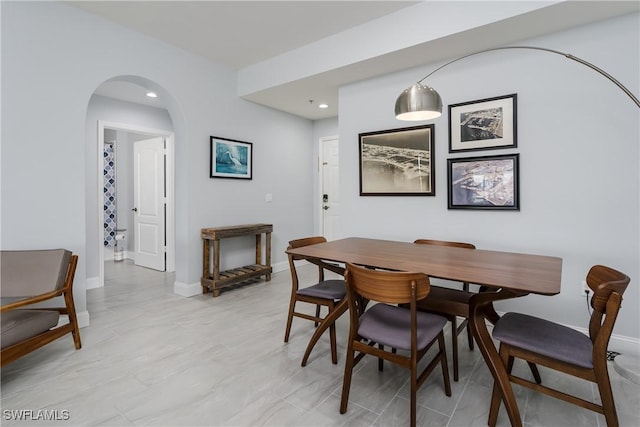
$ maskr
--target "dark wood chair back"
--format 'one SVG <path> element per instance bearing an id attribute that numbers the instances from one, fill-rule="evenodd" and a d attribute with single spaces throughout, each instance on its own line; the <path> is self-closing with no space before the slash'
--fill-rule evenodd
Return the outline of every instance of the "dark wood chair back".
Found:
<path id="1" fill-rule="evenodd" d="M 606 353 L 608 345 L 622 302 L 622 296 L 626 290 L 630 282 L 630 278 L 625 274 L 607 266 L 599 265 L 595 265 L 590 269 L 586 279 L 588 285 L 594 292 L 590 302 L 593 309 L 589 324 L 589 335 L 594 345 L 594 360 L 603 358 L 606 359 Z"/>
<path id="2" fill-rule="evenodd" d="M 344 269 L 333 264 L 326 263 L 318 264 L 317 269 L 318 273 L 316 282 L 309 286 L 301 288 L 296 263 L 305 259 L 288 253 L 288 258 L 292 283 L 292 288 L 285 331 L 284 342 L 289 342 L 293 318 L 297 317 L 313 321 L 316 328 L 326 317 L 321 315 L 321 307 L 327 307 L 327 316 L 336 308 L 338 302 L 342 300 L 346 294 L 346 289 L 343 278 L 325 280 L 325 268 L 343 275 Z M 291 240 L 287 249 L 291 249 L 327 242 L 323 236 L 313 236 Z M 337 364 L 336 326 L 332 324 L 329 328 L 332 360 L 333 364 Z M 296 306 L 298 302 L 313 304 L 316 308 L 314 315 L 301 311 L 296 311 Z M 319 337 L 313 334 L 309 345 L 313 347 Z M 303 358 L 302 367 L 307 364 L 308 351 Z"/>
<path id="3" fill-rule="evenodd" d="M 609 378 L 607 353 L 608 345 L 622 302 L 622 296 L 631 281 L 627 275 L 612 268 L 596 264 L 588 272 L 586 281 L 593 294 L 591 300 L 592 313 L 589 324 L 589 336 L 568 327 L 533 316 L 517 313 L 507 313 L 496 323 L 493 333 L 494 338 L 500 341 L 500 355 L 507 368 L 510 381 L 531 389 L 604 415 L 608 427 L 617 427 L 618 421 L 614 399 Z M 511 373 L 515 358 L 536 364 L 595 383 L 600 395 L 600 403 L 556 389 L 533 382 Z M 489 425 L 495 425 L 501 400 L 499 393 L 494 385 L 489 416 Z"/>
<path id="4" fill-rule="evenodd" d="M 347 300 L 349 305 L 350 329 L 342 393 L 340 412 L 346 413 L 353 369 L 367 353 L 379 359 L 378 370 L 383 371 L 383 359 L 410 370 L 410 426 L 416 426 L 416 391 L 437 366 L 441 366 L 446 396 L 452 396 L 447 365 L 443 329 L 448 319 L 436 314 L 417 312 L 417 301 L 427 299 L 430 290 L 429 277 L 423 273 L 376 270 L 347 263 L 345 275 L 347 286 Z M 439 349 L 428 364 L 418 374 L 418 363 L 437 341 Z M 367 305 L 371 300 L 379 303 L 368 309 Z M 399 349 L 409 354 L 399 354 Z"/>
<path id="5" fill-rule="evenodd" d="M 353 295 L 355 300 L 359 296 L 363 297 L 369 300 L 381 302 L 389 304 L 407 304 L 427 297 L 430 289 L 429 279 L 427 275 L 423 273 L 399 272 L 394 272 L 370 269 L 357 267 L 352 264 L 347 264 L 348 268 L 345 274 L 345 279 L 350 285 L 348 289 L 349 296 Z"/>
<path id="6" fill-rule="evenodd" d="M 454 381 L 458 381 L 459 377 L 458 335 L 466 329 L 470 351 L 474 348 L 473 336 L 468 324 L 470 300 L 474 293 L 470 291 L 470 283 L 464 282 L 461 289 L 453 289 L 437 286 L 432 286 L 431 296 L 418 304 L 419 309 L 423 311 L 437 313 L 447 317 L 451 324 L 452 355 L 453 365 Z M 423 244 L 462 248 L 472 250 L 476 249 L 475 245 L 470 243 L 429 239 L 415 239 L 414 244 Z M 464 320 L 458 324 L 458 317 L 464 318 Z"/>
<path id="7" fill-rule="evenodd" d="M 593 309 L 603 314 L 606 314 L 606 306 L 610 296 L 614 292 L 623 295 L 630 281 L 629 277 L 625 274 L 606 266 L 600 265 L 594 265 L 589 271 L 586 280 L 589 287 L 593 292 L 591 300 L 591 305 Z"/>
<path id="8" fill-rule="evenodd" d="M 308 237 L 292 240 L 289 243 L 288 249 L 293 249 L 310 245 L 327 242 L 326 238 L 322 236 L 315 236 L 311 237 Z M 288 257 L 290 272 L 292 279 L 292 285 L 296 291 L 299 287 L 299 281 L 296 266 L 296 261 L 304 260 L 305 259 L 288 253 Z M 324 281 L 324 269 L 320 266 L 318 266 L 318 282 Z"/>

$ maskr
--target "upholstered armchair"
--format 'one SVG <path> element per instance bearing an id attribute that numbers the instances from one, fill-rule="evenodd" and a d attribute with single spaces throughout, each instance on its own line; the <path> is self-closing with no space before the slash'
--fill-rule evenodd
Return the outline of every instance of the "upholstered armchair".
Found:
<path id="1" fill-rule="evenodd" d="M 73 336 L 75 348 L 80 349 L 81 343 L 73 296 L 73 283 L 78 257 L 63 249 L 47 250 L 0 251 L 1 268 L 0 273 L 0 295 L 2 303 L 1 312 L 0 357 L 1 367 L 69 333 Z M 64 307 L 48 307 L 48 303 L 33 305 L 60 297 L 64 302 Z M 61 316 L 65 317 L 69 320 L 61 320 Z"/>

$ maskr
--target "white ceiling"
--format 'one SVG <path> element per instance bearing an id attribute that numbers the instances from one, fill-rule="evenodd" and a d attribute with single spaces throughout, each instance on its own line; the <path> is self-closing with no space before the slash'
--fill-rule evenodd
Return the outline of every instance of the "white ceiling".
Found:
<path id="1" fill-rule="evenodd" d="M 293 52 L 297 53 L 334 35 L 365 27 L 369 23 L 417 7 L 441 10 L 444 2 L 376 1 L 265 1 L 73 1 L 67 3 L 122 25 L 243 72 Z M 338 86 L 483 49 L 512 43 L 528 38 L 639 10 L 640 2 L 634 1 L 536 1 L 530 11 L 466 30 L 455 32 L 393 51 L 352 61 L 348 65 L 313 72 L 306 76 L 243 94 L 243 98 L 314 120 L 337 115 Z M 100 87 L 95 93 L 129 101 L 164 107 L 161 99 L 152 100 L 144 96 L 145 89 L 131 82 L 111 82 Z M 448 9 L 462 13 L 474 2 L 449 2 Z M 317 108 L 318 102 L 328 102 L 331 107 L 323 111 Z M 494 7 L 501 2 L 484 2 Z M 456 18 L 450 15 L 441 20 Z M 341 48 L 333 46 L 337 53 Z"/>

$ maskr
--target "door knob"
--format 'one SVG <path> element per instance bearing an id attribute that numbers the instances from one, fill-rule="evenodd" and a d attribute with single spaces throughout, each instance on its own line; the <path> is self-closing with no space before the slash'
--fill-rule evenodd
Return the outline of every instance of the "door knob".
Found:
<path id="1" fill-rule="evenodd" d="M 328 210 L 329 208 L 329 206 L 325 205 L 323 207 L 324 210 Z"/>
<path id="2" fill-rule="evenodd" d="M 137 207 L 132 209 L 133 212 L 137 212 L 138 211 Z"/>

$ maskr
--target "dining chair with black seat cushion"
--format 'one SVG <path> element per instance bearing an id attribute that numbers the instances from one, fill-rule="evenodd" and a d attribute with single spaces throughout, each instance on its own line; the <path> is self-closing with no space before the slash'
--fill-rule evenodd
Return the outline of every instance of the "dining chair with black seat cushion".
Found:
<path id="1" fill-rule="evenodd" d="M 589 325 L 589 334 L 587 335 L 566 326 L 533 316 L 517 313 L 507 313 L 498 320 L 493 331 L 493 338 L 500 341 L 500 355 L 509 375 L 509 380 L 514 383 L 593 411 L 603 414 L 608 427 L 619 426 L 607 366 L 607 348 L 621 304 L 622 296 L 630 281 L 629 277 L 623 273 L 606 266 L 596 265 L 589 270 L 586 280 L 589 287 L 593 292 L 590 303 L 592 310 Z M 599 390 L 601 405 L 558 390 L 538 384 L 512 374 L 514 359 L 520 359 L 596 383 Z M 501 401 L 497 388 L 494 384 L 489 417 L 489 426 L 495 426 Z"/>
<path id="2" fill-rule="evenodd" d="M 380 359 L 379 370 L 382 370 L 382 359 L 410 369 L 410 416 L 411 426 L 416 426 L 416 396 L 417 390 L 436 367 L 441 366 L 446 396 L 451 396 L 451 391 L 443 329 L 447 322 L 446 318 L 436 314 L 417 311 L 417 302 L 428 296 L 430 290 L 429 279 L 425 273 L 418 273 L 377 270 L 361 267 L 347 263 L 345 278 L 347 286 L 347 300 L 349 308 L 350 328 L 340 409 L 340 413 L 346 414 L 353 369 L 367 353 Z M 436 341 L 439 349 L 422 372 L 418 373 L 418 363 Z M 367 305 L 371 301 L 377 302 L 367 309 Z M 397 304 L 408 304 L 408 308 L 397 306 Z"/>
<path id="3" fill-rule="evenodd" d="M 316 326 L 325 319 L 321 315 L 321 307 L 325 306 L 329 309 L 327 314 L 333 311 L 338 302 L 343 299 L 346 294 L 346 290 L 345 283 L 343 278 L 325 280 L 325 270 L 322 266 L 318 266 L 318 277 L 317 282 L 310 286 L 301 288 L 296 266 L 299 261 L 303 261 L 305 259 L 288 254 L 289 263 L 292 281 L 292 288 L 285 333 L 284 342 L 288 342 L 290 335 L 293 317 L 297 317 L 307 319 L 313 321 Z M 290 240 L 288 249 L 292 249 L 305 246 L 327 242 L 326 238 L 318 236 Z M 337 356 L 336 331 L 335 324 L 330 325 L 330 340 L 332 360 L 333 364 L 337 364 Z M 315 316 L 305 313 L 296 311 L 296 302 L 303 302 L 316 305 L 316 309 Z"/>
<path id="4" fill-rule="evenodd" d="M 464 282 L 461 289 L 453 289 L 432 285 L 429 298 L 422 300 L 418 303 L 418 309 L 422 311 L 436 313 L 446 317 L 451 323 L 452 357 L 453 363 L 454 381 L 458 381 L 459 377 L 458 336 L 462 331 L 467 330 L 467 337 L 470 350 L 474 350 L 474 343 L 471 329 L 468 324 L 470 302 L 470 298 L 474 295 L 470 290 L 469 283 Z M 468 243 L 426 239 L 417 239 L 413 243 L 454 247 L 472 250 L 476 249 L 475 245 Z M 458 325 L 458 317 L 465 319 Z"/>

